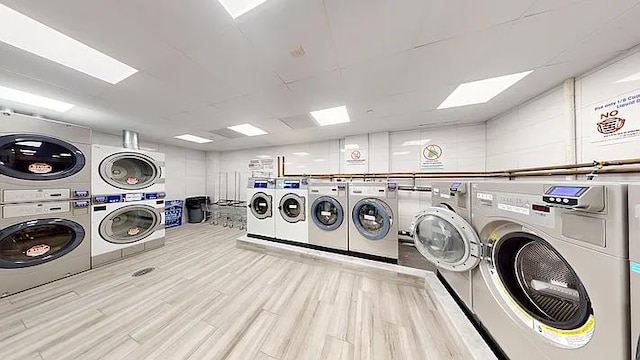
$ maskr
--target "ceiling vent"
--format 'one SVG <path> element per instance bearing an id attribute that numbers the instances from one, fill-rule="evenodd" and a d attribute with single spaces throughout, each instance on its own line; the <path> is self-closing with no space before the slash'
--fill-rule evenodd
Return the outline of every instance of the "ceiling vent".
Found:
<path id="1" fill-rule="evenodd" d="M 227 128 L 222 128 L 224 129 L 219 129 L 210 131 L 210 133 L 220 136 L 226 139 L 234 139 L 246 137 L 245 135 L 239 133 L 234 131 Z"/>
<path id="2" fill-rule="evenodd" d="M 139 134 L 136 132 L 128 130 L 123 130 L 122 133 L 122 137 L 123 147 L 127 149 L 138 150 L 139 150 Z"/>
<path id="3" fill-rule="evenodd" d="M 290 50 L 289 52 L 292 58 L 296 59 L 298 58 L 302 58 L 306 53 L 304 49 L 301 45 L 298 45 Z"/>
<path id="4" fill-rule="evenodd" d="M 278 119 L 285 125 L 294 130 L 302 129 L 306 129 L 316 127 L 316 123 L 313 120 L 309 114 L 302 114 L 304 115 L 299 115 Z"/>

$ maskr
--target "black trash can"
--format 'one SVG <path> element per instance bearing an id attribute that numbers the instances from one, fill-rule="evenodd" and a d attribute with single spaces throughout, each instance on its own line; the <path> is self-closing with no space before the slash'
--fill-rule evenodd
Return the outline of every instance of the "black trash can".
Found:
<path id="1" fill-rule="evenodd" d="M 207 207 L 210 203 L 210 197 L 206 196 L 199 196 L 185 199 L 185 205 L 187 212 L 187 217 L 188 223 L 200 223 L 204 221 L 206 214 L 205 214 Z"/>

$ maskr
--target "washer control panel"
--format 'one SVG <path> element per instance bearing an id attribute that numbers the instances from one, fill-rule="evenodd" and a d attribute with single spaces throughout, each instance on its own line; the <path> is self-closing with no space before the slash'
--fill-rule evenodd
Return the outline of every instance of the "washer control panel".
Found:
<path id="1" fill-rule="evenodd" d="M 551 206 L 565 208 L 597 212 L 603 210 L 605 206 L 604 201 L 604 186 L 589 186 L 567 185 L 545 185 L 545 192 L 543 196 L 543 201 Z"/>

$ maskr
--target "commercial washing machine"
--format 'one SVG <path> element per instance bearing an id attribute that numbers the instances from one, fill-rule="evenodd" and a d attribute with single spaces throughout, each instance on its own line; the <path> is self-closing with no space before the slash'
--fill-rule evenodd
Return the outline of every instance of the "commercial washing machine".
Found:
<path id="1" fill-rule="evenodd" d="M 632 348 L 632 359 L 640 360 L 640 265 L 640 183 L 629 184 L 629 240 L 630 280 L 631 327 L 631 337 L 630 341 Z"/>
<path id="2" fill-rule="evenodd" d="M 88 200 L 36 202 L 0 205 L 0 295 L 5 296 L 72 275 L 90 269 L 90 220 Z"/>
<path id="3" fill-rule="evenodd" d="M 308 198 L 309 192 L 307 179 L 301 179 L 279 178 L 276 182 L 275 203 L 278 207 L 278 213 L 275 217 L 275 234 L 277 239 L 298 243 L 307 244 L 309 241 L 308 233 L 309 235 L 308 210 L 309 205 Z"/>
<path id="4" fill-rule="evenodd" d="M 512 181 L 479 183 L 472 186 L 473 210 L 472 224 L 478 232 L 481 246 L 469 245 L 473 251 L 468 263 L 477 262 L 480 270 L 473 272 L 473 311 L 483 327 L 510 359 L 560 359 L 567 360 L 610 359 L 630 359 L 630 340 L 629 273 L 627 228 L 627 185 L 592 182 L 549 183 Z"/>
<path id="5" fill-rule="evenodd" d="M 71 199 L 90 199 L 91 169 L 90 165 L 91 155 L 91 129 L 22 115 L 14 114 L 11 117 L 0 117 L 0 203 L 19 203 L 23 202 Z"/>
<path id="6" fill-rule="evenodd" d="M 112 194 L 141 191 L 153 193 L 165 192 L 165 155 L 161 153 L 99 145 L 94 145 L 92 149 L 93 164 L 92 175 L 92 194 Z"/>
<path id="7" fill-rule="evenodd" d="M 416 249 L 428 260 L 438 267 L 438 273 L 469 311 L 472 311 L 472 295 L 471 270 L 476 264 L 473 249 L 479 247 L 479 239 L 471 224 L 471 204 L 470 183 L 460 181 L 432 182 L 432 206 L 416 215 L 411 225 L 411 231 Z"/>
<path id="8" fill-rule="evenodd" d="M 247 228 L 248 236 L 250 237 L 266 239 L 275 239 L 275 222 L 274 209 L 275 187 L 275 179 L 265 178 L 249 178 L 246 196 L 248 200 Z"/>
<path id="9" fill-rule="evenodd" d="M 91 214 L 92 234 L 91 263 L 95 267 L 115 261 L 130 255 L 164 246 L 165 240 L 165 220 L 164 203 L 165 193 L 133 193 L 119 194 L 94 196 Z"/>
<path id="10" fill-rule="evenodd" d="M 349 183 L 349 202 L 351 219 L 349 226 L 349 251 L 357 254 L 379 258 L 386 261 L 397 262 L 398 256 L 398 227 L 397 220 L 398 204 L 397 183 L 383 183 Z"/>
<path id="11" fill-rule="evenodd" d="M 309 200 L 310 208 L 309 215 L 311 219 L 309 222 L 309 244 L 325 248 L 348 251 L 348 231 L 349 227 L 348 206 L 348 186 L 346 182 L 330 182 L 328 183 L 313 183 L 309 184 Z"/>

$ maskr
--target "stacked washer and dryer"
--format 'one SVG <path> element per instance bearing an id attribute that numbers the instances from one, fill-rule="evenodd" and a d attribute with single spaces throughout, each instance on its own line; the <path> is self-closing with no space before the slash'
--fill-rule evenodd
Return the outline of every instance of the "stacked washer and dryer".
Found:
<path id="1" fill-rule="evenodd" d="M 5 296 L 88 270 L 90 266 L 90 216 L 89 212 L 91 173 L 91 129 L 15 114 L 1 119 L 0 146 L 0 295 Z"/>
<path id="2" fill-rule="evenodd" d="M 629 268 L 627 226 L 627 186 L 613 183 L 581 182 L 551 184 L 519 182 L 488 182 L 473 184 L 471 192 L 471 223 L 451 211 L 434 208 L 417 221 L 415 238 L 430 259 L 444 271 L 466 273 L 470 271 L 471 296 L 470 307 L 475 318 L 510 359 L 629 359 L 631 351 L 629 320 Z M 467 293 L 464 285 L 455 291 Z M 478 235 L 468 232 L 472 227 Z"/>
<path id="3" fill-rule="evenodd" d="M 164 246 L 165 230 L 164 200 L 165 196 L 164 154 L 138 150 L 137 145 L 137 134 L 124 132 L 125 144 L 134 144 L 129 148 L 122 148 L 98 145 L 93 145 L 93 159 L 92 184 L 93 202 L 91 214 L 92 224 L 92 266 L 99 266 L 136 253 Z"/>

